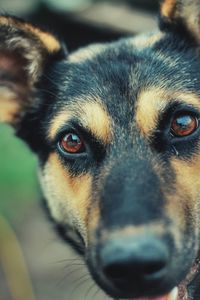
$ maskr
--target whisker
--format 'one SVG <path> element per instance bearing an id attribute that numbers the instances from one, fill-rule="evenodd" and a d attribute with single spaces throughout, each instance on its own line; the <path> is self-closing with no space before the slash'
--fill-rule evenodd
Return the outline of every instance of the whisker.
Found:
<path id="1" fill-rule="evenodd" d="M 81 267 L 83 266 L 81 266 L 77 267 L 77 268 L 72 270 L 66 274 L 64 274 L 63 278 L 60 280 L 59 281 L 57 284 L 58 287 L 61 287 L 64 282 L 72 275 L 82 269 L 83 270 L 85 270 Z"/>
<path id="2" fill-rule="evenodd" d="M 69 298 L 71 299 L 73 295 L 81 286 L 85 284 L 90 280 L 90 276 L 87 274 L 89 273 L 85 274 L 79 278 L 79 279 L 75 281 L 76 285 L 74 286 L 73 291 L 70 293 L 70 297 Z"/>
<path id="3" fill-rule="evenodd" d="M 100 290 L 97 286 L 97 289 L 93 295 L 92 299 L 96 299 L 94 298 L 97 296 L 100 291 Z"/>
<path id="4" fill-rule="evenodd" d="M 47 79 L 54 85 L 56 85 L 56 84 L 52 78 L 46 74 L 43 74 L 43 77 Z"/>
<path id="5" fill-rule="evenodd" d="M 175 147 L 175 146 L 172 145 L 172 148 L 176 156 L 179 156 L 179 152 L 178 151 Z"/>
<path id="6" fill-rule="evenodd" d="M 40 87 L 39 91 L 43 92 L 55 97 L 57 100 L 61 101 L 61 99 L 58 95 L 51 91 L 46 89 L 41 89 Z M 46 104 L 44 103 L 43 103 L 44 105 Z"/>
<path id="7" fill-rule="evenodd" d="M 85 264 L 81 263 L 73 263 L 65 266 L 63 266 L 63 269 L 67 270 L 73 267 L 77 266 L 81 266 L 85 267 Z"/>
<path id="8" fill-rule="evenodd" d="M 96 285 L 97 284 L 93 283 L 91 285 L 86 292 L 85 297 L 84 295 L 84 300 L 87 300 L 87 298 L 92 290 Z"/>
<path id="9" fill-rule="evenodd" d="M 66 258 L 68 259 L 63 259 L 53 262 L 55 264 L 63 263 L 70 262 L 80 261 L 84 262 L 82 258 L 68 258 L 70 259 Z"/>

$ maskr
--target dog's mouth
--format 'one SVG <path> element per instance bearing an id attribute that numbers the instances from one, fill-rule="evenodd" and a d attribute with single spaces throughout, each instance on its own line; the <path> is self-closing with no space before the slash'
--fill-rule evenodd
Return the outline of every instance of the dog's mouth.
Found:
<path id="1" fill-rule="evenodd" d="M 159 297 L 155 297 L 151 298 L 153 297 L 137 298 L 138 299 L 134 298 L 128 300 L 179 300 L 179 294 L 178 296 L 179 292 L 179 291 L 177 287 L 175 287 L 171 292 L 165 295 Z M 180 298 L 182 300 L 188 299 L 186 298 Z"/>

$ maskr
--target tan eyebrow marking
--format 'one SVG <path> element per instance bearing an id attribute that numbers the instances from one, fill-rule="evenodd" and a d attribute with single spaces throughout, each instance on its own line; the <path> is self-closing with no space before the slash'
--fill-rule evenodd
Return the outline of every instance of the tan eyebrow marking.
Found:
<path id="1" fill-rule="evenodd" d="M 139 128 L 144 135 L 148 136 L 151 132 L 156 126 L 159 112 L 163 110 L 166 106 L 167 102 L 165 98 L 166 97 L 163 90 L 159 89 L 153 89 L 149 90 L 146 90 L 141 92 L 139 96 L 137 101 L 136 114 L 136 122 Z"/>
<path id="2" fill-rule="evenodd" d="M 101 103 L 95 101 L 81 102 L 77 101 L 77 103 L 68 106 L 65 111 L 60 112 L 52 121 L 49 129 L 48 136 L 50 139 L 54 139 L 56 134 L 60 127 L 64 125 L 68 121 L 72 118 L 78 118 L 83 125 L 88 129 L 96 136 L 102 140 L 106 143 L 110 141 L 111 135 L 111 122 L 108 114 L 106 110 Z"/>
<path id="3" fill-rule="evenodd" d="M 200 110 L 200 98 L 197 94 L 186 92 L 188 93 L 180 92 L 166 91 L 160 88 L 151 89 L 142 91 L 138 98 L 136 110 L 136 123 L 140 130 L 145 136 L 150 137 L 152 133 L 152 131 L 156 128 L 159 116 L 160 113 L 164 111 L 168 103 L 172 102 L 174 99 L 192 106 L 196 107 Z"/>
<path id="4" fill-rule="evenodd" d="M 165 34 L 163 32 L 159 31 L 153 34 L 143 34 L 136 37 L 130 39 L 129 42 L 129 43 L 135 47 L 140 48 L 138 49 L 142 49 L 144 48 L 153 46 L 155 43 L 161 40 L 161 38 L 163 38 Z"/>
<path id="5" fill-rule="evenodd" d="M 101 44 L 93 44 L 95 45 L 88 46 L 76 51 L 69 55 L 68 60 L 69 61 L 73 63 L 82 62 L 89 59 L 93 59 L 105 49 L 105 46 Z"/>

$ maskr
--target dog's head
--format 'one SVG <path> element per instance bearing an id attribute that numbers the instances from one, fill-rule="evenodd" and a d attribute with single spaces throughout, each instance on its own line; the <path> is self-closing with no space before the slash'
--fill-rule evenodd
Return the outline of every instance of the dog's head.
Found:
<path id="1" fill-rule="evenodd" d="M 192 290 L 192 299 L 195 299 L 195 288 L 189 289 L 192 276 L 199 265 L 194 263 L 198 255 L 200 239 L 200 103 L 200 11 L 199 0 L 168 0 L 163 3 L 161 9 L 160 30 L 154 33 L 134 38 L 129 38 L 109 44 L 93 45 L 68 55 L 56 37 L 18 19 L 7 17 L 0 17 L 0 119 L 14 126 L 17 135 L 26 141 L 39 158 L 40 178 L 50 214 L 64 235 L 82 250 L 90 270 L 97 283 L 110 295 L 115 298 L 177 300 L 177 286 L 179 286 L 179 300 Z"/>

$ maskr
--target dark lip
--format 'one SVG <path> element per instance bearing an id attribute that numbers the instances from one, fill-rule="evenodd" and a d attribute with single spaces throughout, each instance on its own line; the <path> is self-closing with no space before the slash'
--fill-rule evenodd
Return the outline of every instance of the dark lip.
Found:
<path id="1" fill-rule="evenodd" d="M 155 291 L 153 288 L 152 291 L 149 291 L 148 294 L 144 293 L 133 293 L 132 291 L 128 292 L 125 293 L 119 290 L 112 288 L 112 289 L 109 287 L 102 287 L 102 284 L 101 287 L 103 290 L 105 292 L 111 297 L 115 299 L 132 299 L 149 298 L 154 298 L 162 296 L 160 295 L 165 295 L 171 292 L 175 286 L 174 285 L 170 288 Z"/>

